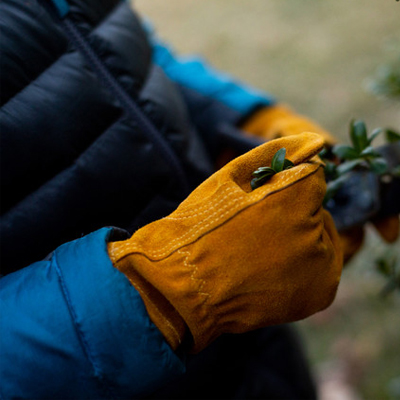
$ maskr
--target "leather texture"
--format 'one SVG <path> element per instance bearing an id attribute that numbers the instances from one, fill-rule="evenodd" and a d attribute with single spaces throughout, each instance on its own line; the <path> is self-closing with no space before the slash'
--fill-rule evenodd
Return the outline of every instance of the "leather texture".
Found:
<path id="1" fill-rule="evenodd" d="M 323 137 L 327 145 L 332 145 L 336 143 L 336 141 L 332 135 L 313 120 L 297 113 L 287 106 L 283 104 L 277 104 L 271 107 L 264 107 L 259 110 L 243 123 L 242 128 L 245 132 L 249 133 L 267 140 L 275 139 L 281 137 L 298 134 L 305 132 L 314 132 Z"/>
<path id="2" fill-rule="evenodd" d="M 232 161 L 204 182 L 171 214 L 142 228 L 126 241 L 108 244 L 110 257 L 114 265 L 127 276 L 142 295 L 150 316 L 173 348 L 177 348 L 182 341 L 187 326 L 193 338 L 193 351 L 198 352 L 223 333 L 239 333 L 266 326 L 299 320 L 327 307 L 334 299 L 342 268 L 342 253 L 339 239 L 332 217 L 321 207 L 326 187 L 322 164 L 316 156 L 324 144 L 323 138 L 314 133 L 305 133 L 269 142 Z M 294 167 L 273 176 L 269 182 L 253 191 L 250 186 L 252 172 L 262 166 L 270 165 L 273 155 L 282 147 L 287 148 L 287 157 L 294 163 Z"/>

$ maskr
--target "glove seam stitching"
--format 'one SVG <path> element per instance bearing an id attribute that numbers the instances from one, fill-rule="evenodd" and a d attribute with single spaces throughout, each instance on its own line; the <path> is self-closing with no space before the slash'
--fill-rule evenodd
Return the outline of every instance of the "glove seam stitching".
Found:
<path id="1" fill-rule="evenodd" d="M 210 208 L 209 204 L 206 204 L 195 210 L 197 211 L 189 213 L 188 212 L 176 213 L 177 215 L 176 217 L 172 217 L 168 216 L 164 219 L 171 220 L 176 220 L 187 219 L 191 217 L 198 216 L 207 213 L 210 209 Z M 227 199 L 233 195 L 235 191 L 233 187 L 229 187 L 220 194 L 221 195 L 219 196 L 224 195 L 221 199 L 217 201 L 217 203 L 213 205 L 213 209 L 214 208 Z"/>
<path id="2" fill-rule="evenodd" d="M 205 222 L 216 215 L 221 210 L 218 210 L 211 214 L 209 216 L 190 228 L 186 233 L 170 242 L 168 248 L 166 246 L 157 252 L 147 252 L 151 257 L 162 258 L 170 253 L 189 243 L 183 243 L 183 240 L 190 240 L 197 235 L 200 237 L 208 232 L 204 232 L 199 235 L 198 230 L 202 229 L 203 230 L 214 224 L 231 212 L 233 213 L 231 218 L 235 216 L 238 208 L 247 206 L 251 206 L 256 204 L 277 191 L 276 189 L 279 185 L 279 191 L 285 189 L 285 184 L 293 179 L 292 184 L 298 182 L 294 179 L 310 164 L 305 164 L 297 171 L 293 175 L 289 175 L 285 179 L 275 183 L 272 187 L 269 188 L 268 192 L 261 195 L 254 196 L 250 195 L 247 199 L 235 205 L 233 209 L 230 209 L 216 218 L 206 223 Z M 144 247 L 128 241 L 128 242 L 118 246 L 118 250 L 112 249 L 113 255 L 117 260 L 122 256 L 126 256 L 129 254 L 123 254 L 126 252 L 137 252 L 144 253 L 145 251 Z M 228 208 L 235 202 L 243 199 L 245 196 L 242 195 L 240 199 L 235 199 L 230 203 L 229 203 L 223 208 Z M 306 176 L 306 177 L 316 172 L 319 167 Z M 209 207 L 209 210 L 215 209 L 215 205 Z M 194 233 L 190 236 L 193 231 Z"/>
<path id="3" fill-rule="evenodd" d="M 196 278 L 195 275 L 196 275 L 198 271 L 198 267 L 196 264 L 189 262 L 189 258 L 191 254 L 189 250 L 183 250 L 182 248 L 178 250 L 178 254 L 181 254 L 184 258 L 185 256 L 184 262 L 184 266 L 191 270 L 192 270 L 190 277 L 190 278 L 198 287 L 196 292 L 200 295 L 205 296 L 204 302 L 206 302 L 210 296 L 210 294 L 202 291 L 203 288 L 206 283 L 206 280 L 200 278 Z"/>
<path id="4" fill-rule="evenodd" d="M 196 225 L 197 227 L 200 223 L 200 227 L 201 229 L 201 224 L 213 217 L 220 211 L 224 210 L 229 207 L 230 207 L 236 203 L 241 201 L 244 200 L 245 195 L 234 199 L 229 203 L 224 206 L 217 211 L 207 216 L 200 222 Z M 188 219 L 192 217 L 196 217 L 200 215 L 204 214 L 208 211 L 213 210 L 222 202 L 224 202 L 227 198 L 231 196 L 227 195 L 219 201 L 212 205 L 210 205 L 206 211 L 199 214 L 194 214 L 190 216 L 186 216 L 182 218 L 178 217 L 171 219 L 173 220 L 177 220 Z M 233 188 L 231 188 L 233 194 L 235 192 Z M 192 228 L 189 230 L 191 231 L 194 229 Z M 244 205 L 245 201 L 243 201 Z"/>

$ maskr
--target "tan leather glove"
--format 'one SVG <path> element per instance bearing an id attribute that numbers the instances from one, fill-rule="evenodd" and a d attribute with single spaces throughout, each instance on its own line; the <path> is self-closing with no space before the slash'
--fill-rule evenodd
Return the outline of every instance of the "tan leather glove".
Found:
<path id="1" fill-rule="evenodd" d="M 347 264 L 357 253 L 363 247 L 365 232 L 365 226 L 356 227 L 340 232 L 340 237 L 342 245 L 344 259 L 344 263 Z M 388 243 L 393 243 L 399 238 L 400 224 L 399 216 L 396 215 L 372 220 L 372 225 L 376 230 L 384 241 Z"/>
<path id="2" fill-rule="evenodd" d="M 305 133 L 300 135 L 271 141 L 232 161 L 204 182 L 171 214 L 140 229 L 128 240 L 110 243 L 108 247 L 110 257 L 115 267 L 122 271 L 141 294 L 151 319 L 164 335 L 173 349 L 178 347 L 188 329 L 193 337 L 193 352 L 198 352 L 223 333 L 239 333 L 274 324 L 279 324 L 302 319 L 330 305 L 334 298 L 342 270 L 342 255 L 339 238 L 331 217 L 321 206 L 325 191 L 324 172 L 319 159 L 315 155 L 322 149 L 323 141 L 319 134 Z M 273 156 L 282 146 L 288 150 L 286 155 L 296 166 L 275 175 L 266 184 L 252 191 L 250 185 L 252 174 L 258 167 L 270 165 Z"/>
<path id="3" fill-rule="evenodd" d="M 332 145 L 336 143 L 336 141 L 332 135 L 315 122 L 304 116 L 296 113 L 287 106 L 279 104 L 274 106 L 262 108 L 245 121 L 241 128 L 246 132 L 264 139 L 265 140 L 270 140 L 282 137 L 299 134 L 305 132 L 314 132 L 319 134 L 325 140 L 325 144 Z"/>
<path id="4" fill-rule="evenodd" d="M 242 124 L 241 129 L 248 133 L 259 137 L 265 140 L 271 140 L 280 137 L 285 137 L 298 134 L 306 131 L 318 133 L 324 140 L 326 145 L 332 146 L 337 143 L 336 139 L 327 131 L 315 122 L 308 118 L 296 113 L 285 105 L 279 104 L 274 106 L 262 108 L 251 116 Z M 341 231 L 340 234 L 344 257 L 344 262 L 347 263 L 362 248 L 364 237 L 364 227 L 356 227 L 345 231 Z M 400 227 L 398 216 L 392 216 L 382 219 L 377 219 L 371 222 L 384 241 L 391 243 L 398 239 Z"/>

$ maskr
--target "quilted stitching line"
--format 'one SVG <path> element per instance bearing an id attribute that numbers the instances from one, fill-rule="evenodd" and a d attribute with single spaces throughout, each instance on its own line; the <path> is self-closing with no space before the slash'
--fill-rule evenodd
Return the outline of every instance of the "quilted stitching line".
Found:
<path id="1" fill-rule="evenodd" d="M 77 336 L 86 357 L 91 366 L 93 375 L 94 378 L 99 385 L 107 394 L 107 396 L 113 397 L 111 387 L 106 380 L 101 367 L 94 354 L 92 351 L 90 344 L 78 321 L 78 317 L 69 292 L 61 267 L 58 262 L 57 252 L 54 252 L 52 260 L 52 265 L 57 273 L 62 292 L 72 319 Z"/>

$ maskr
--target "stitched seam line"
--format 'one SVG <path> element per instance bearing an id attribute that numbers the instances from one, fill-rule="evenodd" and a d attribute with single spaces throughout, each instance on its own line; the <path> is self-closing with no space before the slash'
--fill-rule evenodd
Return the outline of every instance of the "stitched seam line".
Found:
<path id="1" fill-rule="evenodd" d="M 172 217 L 168 216 L 164 219 L 172 220 L 188 218 L 195 215 L 200 215 L 205 213 L 209 211 L 209 204 L 204 204 L 194 210 L 193 212 L 193 207 L 189 206 L 187 206 L 176 212 L 177 217 Z M 230 187 L 228 187 L 218 195 L 220 196 L 224 196 L 217 202 L 219 203 L 225 200 L 229 197 L 230 197 L 235 193 L 234 188 Z"/>
<path id="2" fill-rule="evenodd" d="M 211 218 L 212 218 L 217 214 L 222 211 L 233 206 L 237 207 L 238 206 L 234 204 L 244 199 L 241 197 L 233 199 L 230 203 L 228 203 L 214 212 L 203 219 L 192 228 L 189 230 L 193 230 L 196 227 L 201 228 L 201 224 L 202 225 Z M 208 211 L 215 209 L 219 204 L 214 205 L 210 206 Z M 176 240 L 174 238 L 174 240 L 169 243 L 169 244 L 173 244 Z M 184 217 L 182 219 L 186 219 L 191 218 L 189 217 Z M 176 218 L 176 220 L 182 220 L 180 219 L 182 218 Z M 243 200 L 243 204 L 247 203 Z M 197 215 L 193 215 L 192 217 L 196 216 Z"/>
<path id="3" fill-rule="evenodd" d="M 168 216 L 164 219 L 171 220 L 179 220 L 188 219 L 193 217 L 197 217 L 204 214 L 208 213 L 210 210 L 210 206 L 209 204 L 205 204 L 200 208 L 195 210 L 190 213 L 177 213 L 177 216 L 173 217 L 174 216 Z M 218 206 L 229 198 L 233 196 L 236 192 L 233 188 L 229 188 L 227 191 L 228 193 L 224 196 L 211 207 L 213 208 L 218 207 Z M 240 198 L 233 200 L 233 202 L 240 200 Z M 199 212 L 203 208 L 204 210 Z"/>
<path id="4" fill-rule="evenodd" d="M 260 195 L 256 192 L 246 198 L 244 195 L 227 204 L 224 208 L 229 208 L 228 210 L 214 219 L 208 222 L 207 221 L 212 218 L 221 211 L 220 209 L 210 214 L 209 216 L 190 228 L 186 233 L 170 242 L 170 247 L 165 247 L 157 252 L 151 252 L 147 251 L 146 254 L 152 257 L 162 258 L 170 253 L 175 247 L 175 250 L 183 245 L 185 240 L 190 240 L 198 235 L 199 237 L 203 234 L 199 230 L 205 230 L 211 225 L 223 219 L 226 215 L 230 213 L 234 214 L 238 208 L 250 205 L 259 201 L 276 191 L 277 188 L 284 189 L 286 183 L 290 181 L 295 184 L 297 176 L 307 167 L 304 165 L 294 174 L 289 175 L 284 179 L 270 186 L 269 191 Z M 112 256 L 117 259 L 126 252 L 142 252 L 144 251 L 143 247 L 128 241 L 124 244 L 118 246 L 118 250 L 114 250 L 114 246 L 112 249 Z M 230 208 L 236 201 L 244 200 L 245 200 L 237 204 L 232 208 Z M 215 204 L 209 207 L 209 211 L 215 208 Z M 318 168 L 311 172 L 316 172 Z"/>
<path id="5" fill-rule="evenodd" d="M 192 227 L 188 232 L 170 242 L 170 247 L 166 249 L 166 247 L 162 248 L 159 252 L 147 252 L 150 256 L 157 257 L 162 257 L 170 252 L 170 250 L 177 246 L 178 247 L 182 246 L 182 241 L 186 239 L 189 235 L 188 241 L 189 240 L 198 234 L 197 228 L 205 229 L 231 212 L 233 212 L 243 204 L 241 203 L 235 205 L 235 207 L 228 210 L 217 218 L 212 220 L 206 224 L 203 224 L 209 219 L 214 217 L 220 210 L 211 214 L 206 218 L 197 224 Z M 119 247 L 116 252 L 112 247 L 112 255 L 113 259 L 119 259 L 121 255 L 127 251 L 134 252 L 144 252 L 143 246 L 138 246 L 133 243 L 128 242 Z M 234 202 L 228 204 L 223 208 L 229 208 Z M 191 237 L 190 234 L 194 231 L 195 231 Z M 235 199 L 235 201 L 239 201 L 239 199 Z"/>
<path id="6" fill-rule="evenodd" d="M 203 296 L 205 297 L 204 302 L 206 302 L 210 296 L 210 294 L 206 292 L 202 291 L 203 288 L 206 283 L 207 282 L 203 279 L 194 277 L 198 271 L 198 266 L 194 264 L 189 262 L 189 258 L 191 254 L 187 249 L 186 251 L 182 249 L 178 250 L 178 254 L 180 254 L 185 258 L 184 261 L 184 266 L 188 268 L 190 270 L 192 270 L 190 277 L 191 280 L 198 286 L 197 291 L 198 294 Z"/>
<path id="7" fill-rule="evenodd" d="M 100 368 L 98 367 L 90 350 L 89 345 L 82 330 L 81 330 L 77 321 L 77 315 L 72 304 L 71 298 L 65 282 L 64 276 L 60 267 L 57 260 L 56 251 L 53 255 L 53 264 L 56 271 L 58 275 L 63 294 L 73 321 L 76 332 L 85 354 L 92 368 L 95 378 L 99 384 L 102 389 L 107 393 L 107 397 L 108 396 L 114 397 L 110 394 L 112 393 L 111 389 L 103 378 L 101 372 Z"/>
<path id="8" fill-rule="evenodd" d="M 190 233 L 198 228 L 202 228 L 202 224 L 206 227 L 213 223 L 214 221 L 209 222 L 208 224 L 204 225 L 205 222 L 212 218 L 222 210 L 216 210 L 207 217 L 194 226 L 187 232 L 181 236 L 176 238 L 169 243 L 170 247 L 168 250 L 166 247 L 163 248 L 158 252 L 149 253 L 156 258 L 159 255 L 163 256 L 165 249 L 166 249 L 165 254 L 169 253 L 170 249 L 174 247 L 176 243 L 190 235 Z M 114 250 L 114 247 L 112 247 L 112 255 L 113 259 L 119 259 L 120 255 L 124 253 L 126 249 L 132 248 L 133 251 L 141 251 L 143 247 L 137 246 L 132 247 L 131 243 L 127 242 L 119 247 L 118 250 Z M 228 208 L 236 202 L 241 201 L 244 197 L 242 194 L 241 198 L 234 199 L 232 202 L 224 206 L 224 208 Z M 215 209 L 215 205 L 209 205 L 208 211 Z M 232 211 L 232 210 L 228 210 L 228 211 L 224 213 L 221 217 Z M 242 204 L 237 204 L 234 210 Z M 182 244 L 178 243 L 178 247 Z"/>
<path id="9" fill-rule="evenodd" d="M 198 235 L 200 236 L 199 229 L 206 229 L 211 225 L 217 222 L 223 218 L 228 214 L 232 212 L 233 213 L 242 206 L 248 205 L 255 200 L 259 200 L 273 192 L 278 186 L 284 186 L 288 181 L 293 180 L 305 169 L 305 165 L 295 173 L 280 181 L 271 186 L 269 191 L 261 196 L 250 196 L 244 201 L 237 204 L 232 208 L 230 208 L 234 202 L 242 200 L 245 196 L 234 200 L 223 208 L 228 208 L 228 210 L 214 219 L 206 223 L 210 219 L 220 212 L 222 210 L 216 210 L 207 217 L 194 226 L 186 233 L 169 243 L 170 247 L 168 248 L 165 247 L 158 252 L 148 252 L 149 255 L 153 257 L 163 257 L 169 253 L 174 247 L 179 247 L 183 244 L 183 240 L 189 240 Z M 113 257 L 118 258 L 127 251 L 134 252 L 143 250 L 142 246 L 138 246 L 133 243 L 128 242 L 123 245 L 115 252 L 113 250 Z M 216 205 L 209 206 L 209 210 L 214 209 Z M 194 234 L 190 235 L 194 230 Z"/>

